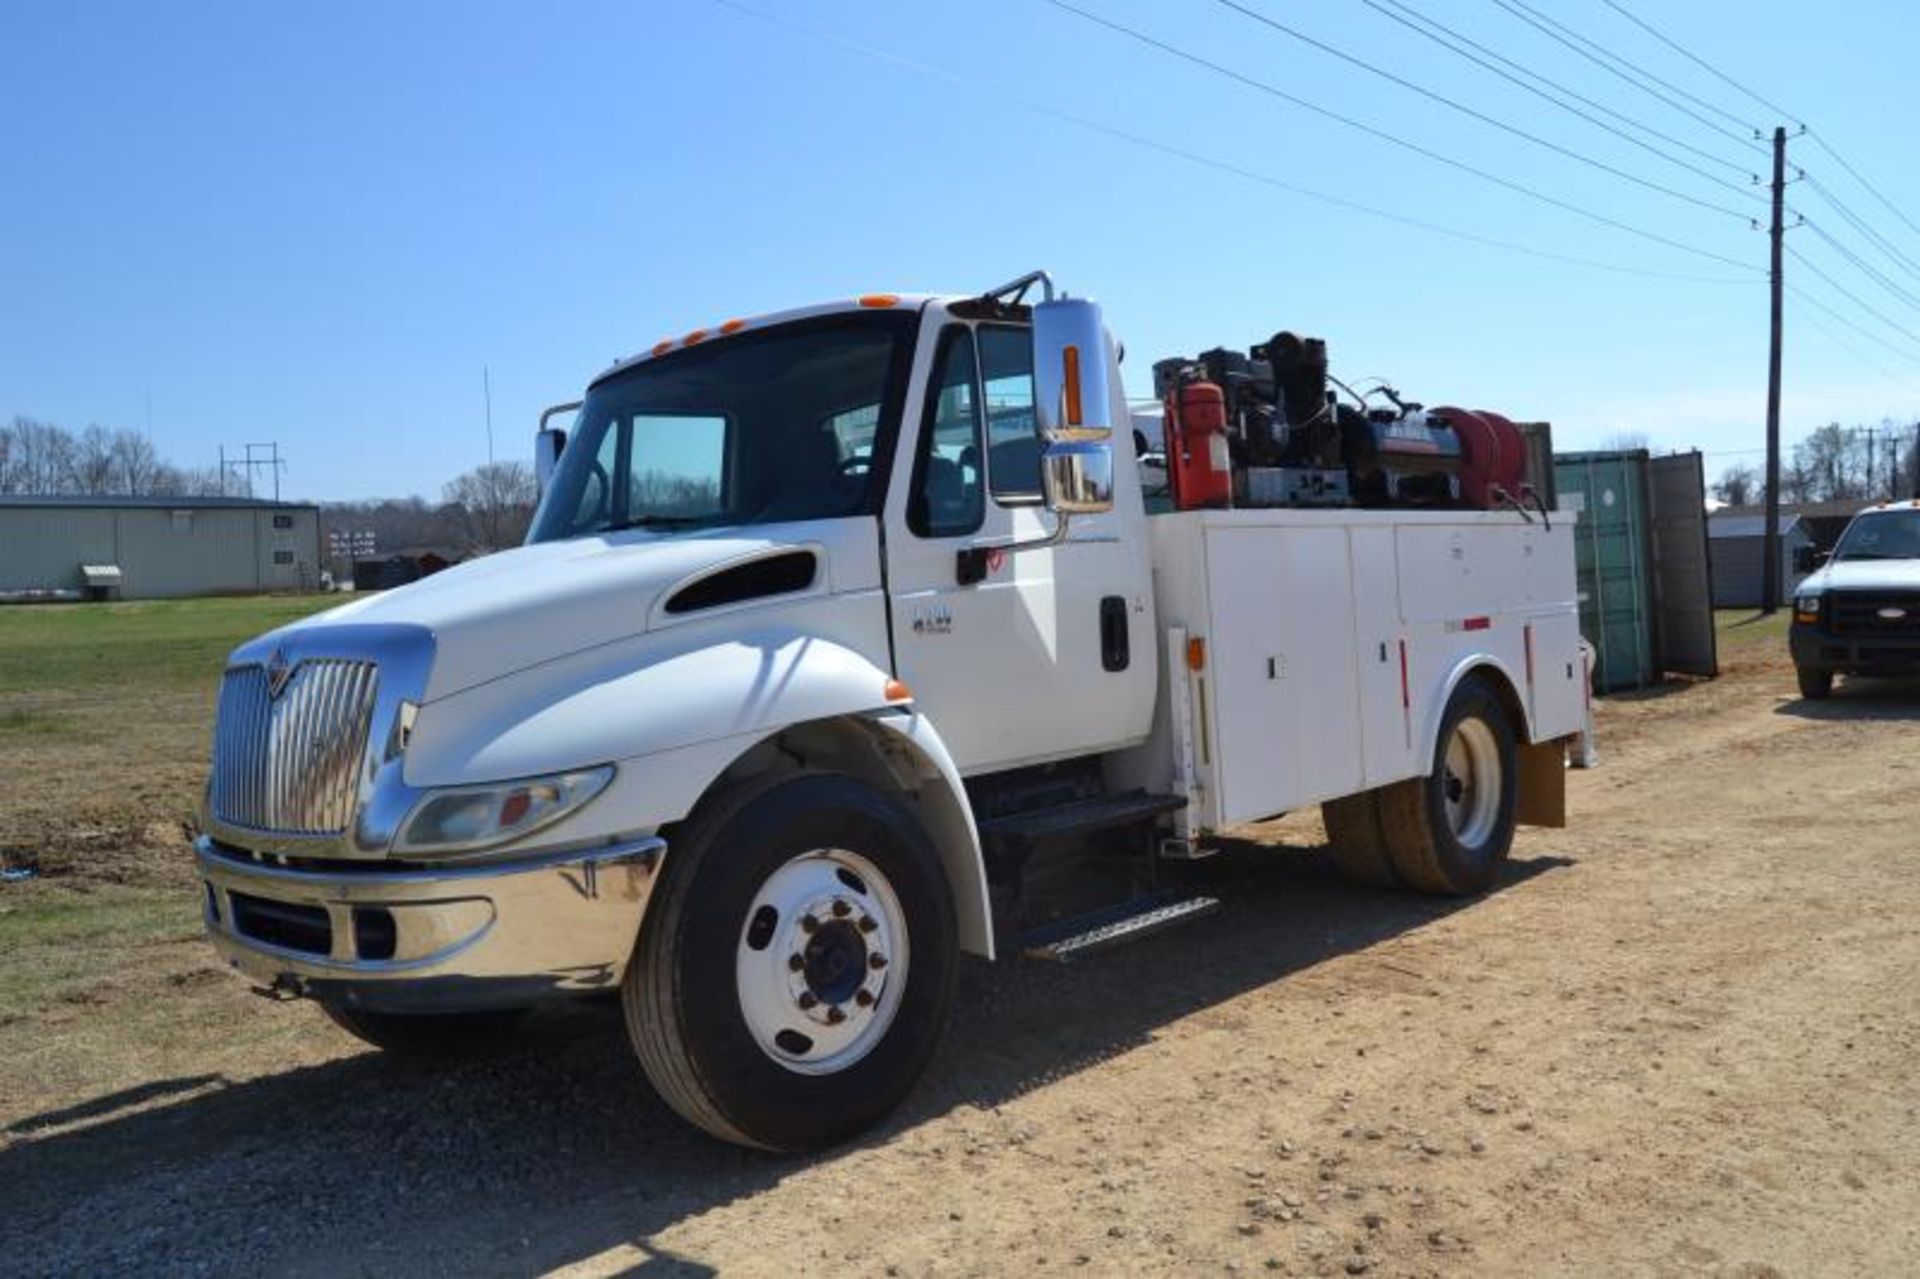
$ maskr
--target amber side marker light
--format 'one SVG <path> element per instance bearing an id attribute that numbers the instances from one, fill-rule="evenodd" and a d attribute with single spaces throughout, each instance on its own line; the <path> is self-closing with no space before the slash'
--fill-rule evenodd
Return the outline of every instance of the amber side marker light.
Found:
<path id="1" fill-rule="evenodd" d="M 1186 659 L 1189 670 L 1197 672 L 1205 668 L 1206 657 L 1206 643 L 1204 638 L 1190 638 L 1187 644 Z"/>
<path id="2" fill-rule="evenodd" d="M 883 693 L 885 700 L 889 702 L 903 702 L 912 700 L 912 693 L 908 685 L 899 679 L 895 678 L 887 680 L 884 686 Z"/>
<path id="3" fill-rule="evenodd" d="M 1080 353 L 1076 345 L 1065 345 L 1062 350 L 1064 389 L 1064 415 L 1067 426 L 1078 427 L 1083 424 L 1080 371 Z"/>

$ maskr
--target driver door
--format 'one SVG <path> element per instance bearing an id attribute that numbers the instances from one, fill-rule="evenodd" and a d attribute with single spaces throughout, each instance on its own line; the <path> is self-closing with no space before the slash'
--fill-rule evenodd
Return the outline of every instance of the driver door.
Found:
<path id="1" fill-rule="evenodd" d="M 1142 739 L 1150 723 L 1155 675 L 1149 577 L 1141 520 L 1116 512 L 1074 520 L 1068 541 L 1052 547 L 1006 552 L 1005 544 L 1045 538 L 1056 522 L 1042 502 L 1029 334 L 1025 326 L 962 322 L 931 306 L 923 324 L 886 506 L 886 553 L 896 667 L 964 773 L 974 774 L 1115 748 Z M 962 551 L 984 551 L 980 580 L 962 581 Z M 1115 498 L 1139 508 L 1138 484 L 1129 482 Z"/>

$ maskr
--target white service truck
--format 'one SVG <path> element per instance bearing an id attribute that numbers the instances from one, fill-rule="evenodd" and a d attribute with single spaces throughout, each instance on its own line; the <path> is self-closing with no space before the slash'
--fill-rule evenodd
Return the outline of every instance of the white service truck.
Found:
<path id="1" fill-rule="evenodd" d="M 1518 823 L 1564 822 L 1564 743 L 1583 727 L 1584 697 L 1569 527 L 1495 493 L 1499 509 L 1462 509 L 1457 481 L 1353 479 L 1385 504 L 1363 508 L 1293 474 L 1261 486 L 1278 504 L 1235 504 L 1152 513 L 1142 485 L 1196 460 L 1175 437 L 1161 468 L 1141 465 L 1112 342 L 1093 303 L 1063 297 L 1040 272 L 981 296 L 866 296 L 697 330 L 612 367 L 591 383 L 567 433 L 542 429 L 544 493 L 526 544 L 278 629 L 235 650 L 224 673 L 198 858 L 212 943 L 232 965 L 273 993 L 310 997 L 352 1033 L 389 1050 L 442 1050 L 488 1038 L 540 999 L 617 992 L 644 1072 L 676 1111 L 722 1139 L 778 1150 L 817 1149 L 885 1115 L 913 1087 L 947 1018 L 962 954 L 1067 956 L 1206 912 L 1213 899 L 1160 884 L 1163 865 L 1206 855 L 1213 831 L 1321 804 L 1342 871 L 1369 884 L 1468 895 L 1493 883 Z M 1053 850 L 1069 846 L 1131 869 L 1110 900 L 1064 910 L 1037 890 Z M 1451 446 L 1446 428 L 1404 417 L 1356 427 L 1346 405 L 1349 436 Z M 1320 417 L 1268 406 L 1267 444 Z M 1242 470 L 1250 435 L 1210 459 Z"/>

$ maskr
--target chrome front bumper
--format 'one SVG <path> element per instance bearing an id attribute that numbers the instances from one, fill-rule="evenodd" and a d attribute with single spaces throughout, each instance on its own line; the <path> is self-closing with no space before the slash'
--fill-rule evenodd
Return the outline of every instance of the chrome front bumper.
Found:
<path id="1" fill-rule="evenodd" d="M 346 869 L 322 871 L 263 863 L 203 836 L 194 844 L 204 892 L 204 920 L 216 951 L 247 977 L 275 991 L 333 999 L 371 1011 L 428 1012 L 518 1006 L 552 995 L 617 988 L 633 948 L 665 843 L 656 838 L 490 865 L 394 870 L 357 863 Z"/>

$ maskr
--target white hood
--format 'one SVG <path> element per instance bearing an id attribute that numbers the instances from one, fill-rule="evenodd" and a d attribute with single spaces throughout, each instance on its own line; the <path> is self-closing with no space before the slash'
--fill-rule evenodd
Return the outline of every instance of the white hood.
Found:
<path id="1" fill-rule="evenodd" d="M 642 633 L 657 624 L 656 604 L 674 587 L 715 567 L 777 550 L 809 548 L 823 561 L 815 589 L 836 593 L 873 587 L 879 582 L 877 532 L 871 517 L 668 534 L 640 529 L 527 546 L 466 562 L 411 584 L 349 603 L 282 628 L 281 635 L 338 625 L 405 624 L 427 628 L 435 637 L 435 659 L 425 696 L 431 701 L 501 676 Z"/>
<path id="2" fill-rule="evenodd" d="M 1803 581 L 1797 589 L 1802 595 L 1832 590 L 1920 590 L 1920 559 L 1896 560 L 1843 560 L 1830 563 Z"/>

